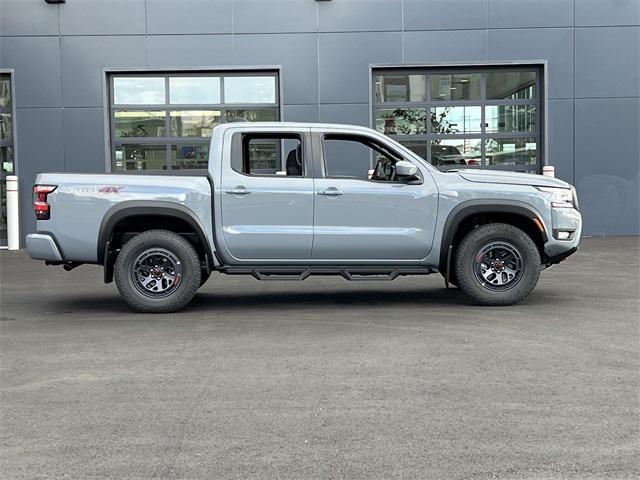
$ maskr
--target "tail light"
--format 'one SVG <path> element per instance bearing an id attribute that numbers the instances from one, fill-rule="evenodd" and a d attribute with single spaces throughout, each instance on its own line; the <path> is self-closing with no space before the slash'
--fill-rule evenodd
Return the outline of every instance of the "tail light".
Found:
<path id="1" fill-rule="evenodd" d="M 34 185 L 33 190 L 33 198 L 34 210 L 37 220 L 46 220 L 50 219 L 50 206 L 47 202 L 47 196 L 54 191 L 58 187 L 55 185 Z"/>

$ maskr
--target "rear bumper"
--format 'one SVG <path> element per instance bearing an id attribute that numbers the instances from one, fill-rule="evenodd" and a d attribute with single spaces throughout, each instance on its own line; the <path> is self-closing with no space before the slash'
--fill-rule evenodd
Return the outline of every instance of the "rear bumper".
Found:
<path id="1" fill-rule="evenodd" d="M 53 237 L 47 234 L 29 234 L 26 238 L 26 248 L 31 258 L 39 260 L 44 260 L 54 262 L 63 262 L 63 257 Z"/>

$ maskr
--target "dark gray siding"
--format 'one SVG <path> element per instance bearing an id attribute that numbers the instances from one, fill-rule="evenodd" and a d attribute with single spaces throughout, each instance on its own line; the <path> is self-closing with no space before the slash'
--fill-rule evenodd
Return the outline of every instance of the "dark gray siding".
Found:
<path id="1" fill-rule="evenodd" d="M 0 68 L 14 68 L 17 112 L 18 173 L 21 177 L 23 234 L 32 231 L 35 225 L 30 207 L 30 186 L 37 171 L 105 171 L 105 152 L 103 68 L 177 68 L 281 65 L 283 120 L 345 122 L 369 125 L 369 65 L 521 61 L 547 61 L 547 162 L 556 166 L 558 175 L 578 186 L 587 233 L 639 234 L 640 106 L 640 2 L 636 0 L 336 0 L 327 3 L 310 0 L 71 0 L 61 6 L 49 5 L 42 0 L 0 0 Z"/>

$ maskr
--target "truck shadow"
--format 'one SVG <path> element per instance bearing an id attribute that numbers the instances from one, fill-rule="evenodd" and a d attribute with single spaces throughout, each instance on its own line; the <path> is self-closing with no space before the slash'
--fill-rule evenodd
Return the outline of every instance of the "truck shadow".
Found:
<path id="1" fill-rule="evenodd" d="M 286 312 L 293 310 L 299 311 L 317 308 L 320 312 L 334 308 L 367 308 L 374 307 L 396 311 L 395 307 L 400 307 L 404 309 L 419 308 L 457 307 L 462 310 L 479 307 L 457 288 L 420 288 L 400 290 L 391 290 L 370 288 L 339 291 L 285 291 L 243 292 L 233 293 L 210 291 L 200 291 L 184 309 L 174 314 L 160 315 L 165 318 L 172 315 L 197 316 L 207 313 L 241 314 L 247 312 L 254 312 L 267 309 L 271 312 L 279 310 Z M 127 314 L 136 315 L 115 292 L 106 295 L 58 297 L 45 305 L 44 309 L 61 314 L 106 314 L 110 316 L 117 314 Z M 572 300 L 549 290 L 538 289 L 517 306 L 536 305 L 540 307 L 551 305 L 562 307 Z M 493 307 L 495 308 L 518 308 L 516 307 Z"/>
<path id="2" fill-rule="evenodd" d="M 234 309 L 242 310 L 263 308 L 324 307 L 376 306 L 381 307 L 401 305 L 407 306 L 428 305 L 472 305 L 463 293 L 457 289 L 432 289 L 418 288 L 420 289 L 398 291 L 382 290 L 358 290 L 322 292 L 271 292 L 226 294 L 211 292 L 199 292 L 185 309 L 190 311 L 223 309 L 225 310 Z"/>
<path id="3" fill-rule="evenodd" d="M 236 293 L 198 292 L 189 304 L 176 315 L 222 311 L 227 312 L 238 312 L 253 311 L 267 308 L 271 310 L 284 310 L 313 308 L 378 307 L 383 308 L 401 305 L 406 307 L 437 306 L 455 305 L 462 307 L 473 305 L 463 293 L 455 288 L 450 289 L 438 288 L 434 289 L 419 288 L 411 290 L 393 291 L 376 289 L 323 292 L 314 291 L 298 292 L 278 292 Z M 64 314 L 135 314 L 114 291 L 113 295 L 83 296 L 59 297 L 46 305 L 45 309 Z"/>

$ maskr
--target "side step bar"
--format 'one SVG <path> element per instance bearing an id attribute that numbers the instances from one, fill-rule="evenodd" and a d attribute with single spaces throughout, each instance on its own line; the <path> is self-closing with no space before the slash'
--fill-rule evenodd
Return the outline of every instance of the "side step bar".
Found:
<path id="1" fill-rule="evenodd" d="M 334 266 L 261 266 L 257 267 L 223 267 L 218 270 L 222 273 L 232 275 L 250 275 L 261 281 L 285 280 L 294 281 L 304 280 L 312 275 L 338 275 L 350 281 L 395 280 L 398 276 L 411 275 L 427 275 L 437 272 L 432 268 L 419 266 L 415 267 L 375 266 L 350 267 Z"/>

